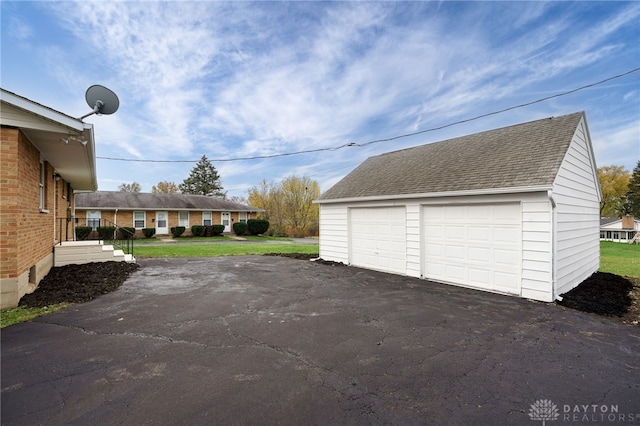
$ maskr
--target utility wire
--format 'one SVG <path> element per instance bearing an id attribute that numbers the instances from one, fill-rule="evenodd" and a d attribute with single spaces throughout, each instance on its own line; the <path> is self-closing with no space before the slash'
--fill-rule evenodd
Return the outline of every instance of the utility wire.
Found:
<path id="1" fill-rule="evenodd" d="M 545 97 L 539 99 L 483 114 L 473 117 L 426 129 L 414 132 L 387 138 L 374 140 L 362 143 L 351 142 L 334 147 L 328 147 L 285 153 L 246 157 L 241 157 L 221 159 L 212 159 L 211 162 L 222 162 L 241 161 L 261 159 L 265 159 L 326 151 L 335 151 L 347 147 L 362 147 L 378 143 L 387 142 L 431 132 L 466 123 L 480 119 L 543 102 L 552 99 L 562 97 L 585 89 L 594 87 L 625 76 L 640 71 L 639 67 L 620 74 L 570 90 Z M 160 160 L 138 159 L 130 159 L 98 156 L 95 158 L 106 160 L 135 162 L 158 163 L 196 163 L 200 160 Z"/>

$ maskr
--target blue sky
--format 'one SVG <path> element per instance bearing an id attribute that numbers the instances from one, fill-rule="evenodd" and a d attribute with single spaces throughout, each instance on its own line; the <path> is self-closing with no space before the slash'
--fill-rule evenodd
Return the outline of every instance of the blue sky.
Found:
<path id="1" fill-rule="evenodd" d="M 550 116 L 586 111 L 598 166 L 621 165 L 632 171 L 640 156 L 640 71 L 578 92 L 462 124 L 391 141 L 336 149 L 332 148 L 418 132 L 565 92 L 640 67 L 640 2 L 242 2 L 176 1 L 107 2 L 1 1 L 1 87 L 78 118 L 90 111 L 83 98 L 87 87 L 102 83 L 119 94 L 120 110 L 113 115 L 91 116 L 84 120 L 94 124 L 98 157 L 150 160 L 197 160 L 205 154 L 218 170 L 228 196 L 245 196 L 248 189 L 263 181 L 278 182 L 289 175 L 306 176 L 319 182 L 323 192 L 369 156 Z M 160 181 L 182 182 L 196 163 L 148 163 L 97 159 L 99 190 L 116 190 L 120 183 L 138 181 L 146 193 Z M 318 152 L 240 161 L 218 161 L 326 149 Z"/>

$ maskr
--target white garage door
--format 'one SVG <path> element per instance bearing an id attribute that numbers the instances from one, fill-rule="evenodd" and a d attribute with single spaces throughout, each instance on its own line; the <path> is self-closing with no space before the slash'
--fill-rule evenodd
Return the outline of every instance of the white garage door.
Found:
<path id="1" fill-rule="evenodd" d="M 488 204 L 480 205 L 428 206 L 423 208 L 424 250 L 424 259 L 423 276 L 429 279 L 519 295 L 521 291 L 521 209 L 519 204 Z"/>
<path id="2" fill-rule="evenodd" d="M 404 207 L 390 207 L 388 208 L 362 208 L 350 209 L 349 214 L 350 246 L 350 263 L 355 266 L 401 274 L 406 274 L 406 216 Z"/>

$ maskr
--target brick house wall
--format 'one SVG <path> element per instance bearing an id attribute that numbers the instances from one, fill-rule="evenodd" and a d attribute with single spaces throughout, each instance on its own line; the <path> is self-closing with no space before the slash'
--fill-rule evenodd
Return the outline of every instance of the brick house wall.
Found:
<path id="1" fill-rule="evenodd" d="M 40 183 L 41 163 L 40 152 L 18 129 L 4 126 L 0 129 L 0 204 L 0 293 L 1 297 L 0 304 L 2 308 L 15 306 L 23 295 L 34 290 L 39 282 L 49 271 L 53 264 L 53 247 L 61 236 L 60 223 L 56 223 L 58 218 L 66 218 L 69 207 L 73 206 L 73 194 L 64 179 L 54 180 L 54 168 L 44 160 L 44 197 L 42 209 L 40 205 Z"/>

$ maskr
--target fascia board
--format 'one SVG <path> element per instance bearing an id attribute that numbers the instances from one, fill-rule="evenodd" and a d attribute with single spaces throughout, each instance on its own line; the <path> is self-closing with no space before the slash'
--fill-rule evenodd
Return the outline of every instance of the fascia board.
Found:
<path id="1" fill-rule="evenodd" d="M 477 190 L 454 191 L 430 193 L 408 194 L 402 194 L 383 196 L 358 197 L 324 200 L 320 199 L 312 201 L 315 204 L 331 204 L 340 203 L 363 202 L 408 199 L 435 198 L 481 195 L 492 195 L 516 193 L 545 192 L 552 189 L 552 186 L 531 186 L 529 187 L 493 188 Z"/>

